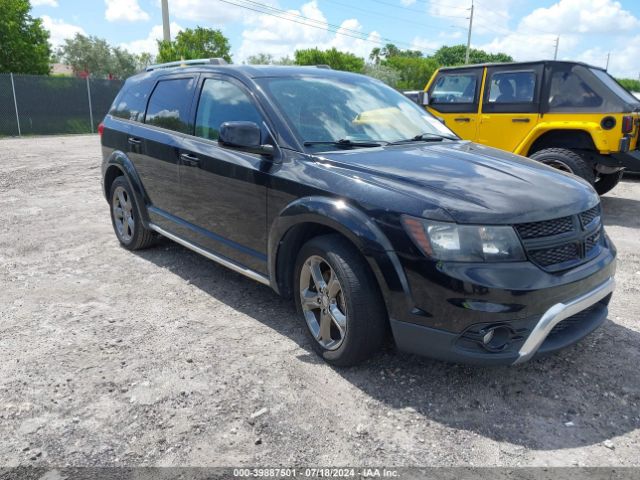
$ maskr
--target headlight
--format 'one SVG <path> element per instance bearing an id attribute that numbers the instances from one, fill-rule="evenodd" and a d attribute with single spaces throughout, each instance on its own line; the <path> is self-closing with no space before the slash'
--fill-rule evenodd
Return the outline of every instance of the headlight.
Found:
<path id="1" fill-rule="evenodd" d="M 428 256 L 435 259 L 445 261 L 472 262 L 497 262 L 522 261 L 527 260 L 520 241 L 512 226 L 492 226 L 462 225 L 421 219 L 407 216 L 403 216 L 402 221 L 406 230 L 419 248 Z"/>

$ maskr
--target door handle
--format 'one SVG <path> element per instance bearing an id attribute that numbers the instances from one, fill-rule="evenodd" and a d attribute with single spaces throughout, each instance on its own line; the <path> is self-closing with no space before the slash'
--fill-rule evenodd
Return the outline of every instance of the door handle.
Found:
<path id="1" fill-rule="evenodd" d="M 457 122 L 463 122 L 468 123 L 472 120 L 468 117 L 458 117 L 453 119 Z"/>
<path id="2" fill-rule="evenodd" d="M 194 155 L 188 153 L 184 153 L 180 155 L 181 162 L 182 160 L 183 165 L 193 167 L 198 167 L 200 163 L 199 158 Z"/>
<path id="3" fill-rule="evenodd" d="M 530 119 L 528 118 L 512 118 L 512 122 L 515 123 L 529 123 L 530 121 Z"/>
<path id="4" fill-rule="evenodd" d="M 141 139 L 134 137 L 129 137 L 128 139 L 128 143 L 132 145 L 139 145 L 142 143 Z"/>

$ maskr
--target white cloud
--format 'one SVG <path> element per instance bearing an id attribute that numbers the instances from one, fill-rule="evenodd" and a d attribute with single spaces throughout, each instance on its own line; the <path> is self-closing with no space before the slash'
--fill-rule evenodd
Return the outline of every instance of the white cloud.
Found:
<path id="1" fill-rule="evenodd" d="M 187 20 L 196 22 L 202 24 L 204 23 L 217 26 L 236 21 L 246 21 L 256 14 L 250 10 L 246 9 L 218 1 L 204 0 L 171 0 L 169 3 L 169 13 L 172 18 Z"/>
<path id="2" fill-rule="evenodd" d="M 556 38 L 560 37 L 558 59 L 578 60 L 604 67 L 609 49 L 602 46 L 584 49 L 586 45 L 617 44 L 621 45 L 612 52 L 609 71 L 615 75 L 636 77 L 640 71 L 640 35 L 629 39 L 629 32 L 640 28 L 640 20 L 628 11 L 623 9 L 619 2 L 612 0 L 560 0 L 547 8 L 537 8 L 521 19 L 516 29 L 512 31 L 506 31 L 489 42 L 473 46 L 492 52 L 506 52 L 519 61 L 553 58 Z"/>
<path id="3" fill-rule="evenodd" d="M 628 11 L 623 9 L 619 2 L 612 0 L 561 0 L 547 8 L 538 8 L 521 20 L 519 29 L 523 31 L 546 32 L 559 34 L 570 33 L 614 33 L 634 29 L 640 27 L 640 21 Z"/>
<path id="4" fill-rule="evenodd" d="M 401 0 L 402 5 L 407 6 L 409 6 L 417 2 L 415 1 L 417 0 Z"/>
<path id="5" fill-rule="evenodd" d="M 302 5 L 299 10 L 287 10 L 292 21 L 268 15 L 256 15 L 246 20 L 248 27 L 242 33 L 242 42 L 234 57 L 235 62 L 242 62 L 252 55 L 260 53 L 268 53 L 279 59 L 286 56 L 293 57 L 294 50 L 317 47 L 323 49 L 335 48 L 353 53 L 361 57 L 367 58 L 371 50 L 383 42 L 379 32 L 366 33 L 358 20 L 354 18 L 345 20 L 341 23 L 337 33 L 327 31 L 328 25 L 327 19 L 319 8 L 316 0 L 312 1 Z M 303 16 L 310 20 L 302 19 L 294 15 Z M 279 12 L 278 16 L 286 16 Z"/>
<path id="6" fill-rule="evenodd" d="M 157 40 L 162 40 L 163 36 L 163 25 L 155 25 L 150 31 L 146 38 L 126 43 L 122 43 L 120 46 L 131 52 L 136 54 L 145 53 L 150 53 L 155 56 L 158 52 L 157 44 Z M 179 24 L 172 22 L 170 25 L 171 38 L 174 39 L 177 34 L 184 29 Z"/>
<path id="7" fill-rule="evenodd" d="M 105 16 L 106 20 L 111 22 L 118 21 L 126 21 L 128 22 L 143 21 L 149 20 L 149 14 L 143 10 L 138 3 L 138 0 L 105 0 L 106 6 Z"/>
<path id="8" fill-rule="evenodd" d="M 585 51 L 580 54 L 577 59 L 584 62 L 597 66 L 606 67 L 607 56 L 610 52 L 609 70 L 608 70 L 613 76 L 624 78 L 637 78 L 640 73 L 640 35 L 637 35 L 628 39 L 622 47 L 618 48 L 611 52 L 601 47 L 596 47 Z"/>
<path id="9" fill-rule="evenodd" d="M 435 40 L 428 39 L 418 36 L 412 40 L 410 50 L 419 50 L 423 52 L 428 55 L 432 53 L 444 45 L 444 42 Z"/>
<path id="10" fill-rule="evenodd" d="M 57 0 L 31 0 L 31 5 L 35 7 L 39 6 L 43 6 L 58 7 L 58 3 Z"/>
<path id="11" fill-rule="evenodd" d="M 62 19 L 54 19 L 44 14 L 41 18 L 44 28 L 48 30 L 50 34 L 50 42 L 54 48 L 61 46 L 64 42 L 65 39 L 72 38 L 78 33 L 86 36 L 86 33 L 82 27 L 64 22 Z"/>
<path id="12" fill-rule="evenodd" d="M 509 12 L 514 4 L 514 0 L 492 0 L 490 8 L 476 6 L 474 12 L 473 30 L 474 34 L 483 34 L 491 32 L 507 32 L 510 17 Z M 469 24 L 470 8 L 470 4 L 469 0 L 440 0 L 435 3 L 429 3 L 428 12 L 433 17 L 441 17 L 443 22 L 448 22 L 454 26 L 466 29 Z"/>

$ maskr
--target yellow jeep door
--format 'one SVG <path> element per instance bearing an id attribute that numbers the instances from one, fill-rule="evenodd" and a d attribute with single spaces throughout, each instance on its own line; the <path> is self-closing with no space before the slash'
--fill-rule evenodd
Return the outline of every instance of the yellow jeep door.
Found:
<path id="1" fill-rule="evenodd" d="M 543 65 L 500 66 L 488 67 L 484 84 L 482 99 L 482 110 L 478 127 L 477 142 L 512 152 L 520 153 L 517 148 L 539 121 L 540 90 L 542 82 Z"/>
<path id="2" fill-rule="evenodd" d="M 460 137 L 467 140 L 475 140 L 478 121 L 478 113 L 480 86 L 482 81 L 483 67 L 466 68 L 441 69 L 428 87 L 428 111 L 436 116 L 444 119 L 446 125 Z"/>

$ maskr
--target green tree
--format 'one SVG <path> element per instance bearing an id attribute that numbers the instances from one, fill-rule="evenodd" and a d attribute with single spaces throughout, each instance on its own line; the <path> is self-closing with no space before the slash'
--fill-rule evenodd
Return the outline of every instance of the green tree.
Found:
<path id="1" fill-rule="evenodd" d="M 640 80 L 632 79 L 617 79 L 617 80 L 623 87 L 632 92 L 640 92 Z"/>
<path id="2" fill-rule="evenodd" d="M 393 69 L 398 72 L 399 79 L 394 87 L 403 90 L 408 90 L 423 89 L 426 84 L 432 75 L 439 66 L 437 62 L 432 58 L 401 56 L 393 56 L 384 60 L 382 65 Z"/>
<path id="3" fill-rule="evenodd" d="M 230 51 L 231 47 L 228 39 L 218 30 L 203 28 L 198 26 L 194 29 L 187 29 L 178 33 L 175 40 L 171 41 L 158 41 L 158 48 L 159 52 L 157 60 L 160 63 L 183 60 L 206 58 L 221 58 L 230 63 L 231 59 Z"/>
<path id="4" fill-rule="evenodd" d="M 126 78 L 134 74 L 140 70 L 139 65 L 139 57 L 119 47 L 114 47 L 111 51 L 111 64 L 110 71 L 111 75 L 120 78 Z"/>
<path id="5" fill-rule="evenodd" d="M 452 66 L 464 64 L 466 55 L 466 45 L 456 45 L 454 46 L 444 46 L 437 50 L 431 58 L 435 59 L 440 66 Z M 497 62 L 511 62 L 515 61 L 512 57 L 504 53 L 498 53 L 494 54 L 486 52 L 482 50 L 471 48 L 469 58 L 470 64 Z"/>
<path id="6" fill-rule="evenodd" d="M 74 38 L 65 40 L 64 45 L 59 48 L 57 55 L 60 59 L 70 65 L 76 74 L 86 72 L 95 78 L 105 78 L 110 77 L 125 78 L 134 74 L 139 68 L 138 60 L 136 56 L 119 47 L 112 47 L 103 39 L 96 37 L 77 34 Z"/>
<path id="7" fill-rule="evenodd" d="M 381 81 L 394 88 L 397 88 L 400 81 L 401 81 L 400 72 L 394 68 L 384 65 L 374 63 L 365 65 L 363 73 L 369 76 L 377 79 Z"/>
<path id="8" fill-rule="evenodd" d="M 246 63 L 252 65 L 270 65 L 275 63 L 273 55 L 265 53 L 258 53 L 258 54 L 247 57 Z"/>
<path id="9" fill-rule="evenodd" d="M 296 50 L 294 54 L 294 62 L 298 65 L 327 65 L 336 70 L 341 70 L 360 73 L 363 71 L 365 63 L 364 59 L 348 52 L 342 52 L 334 48 L 327 50 L 320 50 L 317 48 L 310 49 Z"/>
<path id="10" fill-rule="evenodd" d="M 144 70 L 149 66 L 155 63 L 155 57 L 151 54 L 147 52 L 144 52 L 136 56 L 136 67 L 138 71 Z"/>
<path id="11" fill-rule="evenodd" d="M 30 14 L 31 6 L 29 0 L 0 0 L 0 72 L 7 72 L 31 74 L 48 74 L 50 69 L 49 64 L 51 49 L 49 42 L 49 32 L 43 27 L 40 19 L 34 19 Z"/>

